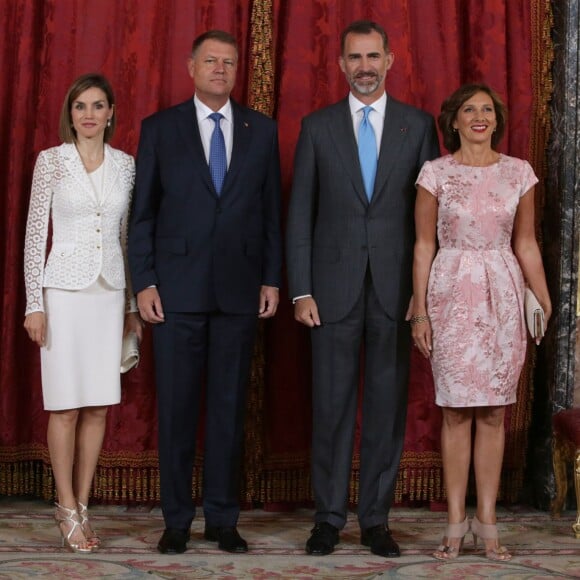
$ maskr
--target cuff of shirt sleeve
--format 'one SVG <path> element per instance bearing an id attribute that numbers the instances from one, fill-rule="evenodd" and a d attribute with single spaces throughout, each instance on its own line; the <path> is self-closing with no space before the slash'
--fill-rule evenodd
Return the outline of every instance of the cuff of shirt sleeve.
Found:
<path id="1" fill-rule="evenodd" d="M 292 304 L 296 304 L 297 301 L 303 298 L 310 297 L 312 297 L 312 295 L 308 294 L 304 295 L 302 295 L 292 298 Z"/>

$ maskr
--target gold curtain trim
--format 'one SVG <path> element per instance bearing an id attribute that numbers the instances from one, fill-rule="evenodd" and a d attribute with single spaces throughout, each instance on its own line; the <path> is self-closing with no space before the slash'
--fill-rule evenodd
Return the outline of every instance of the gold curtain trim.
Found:
<path id="1" fill-rule="evenodd" d="M 250 39 L 250 53 L 249 78 L 247 101 L 249 107 L 271 117 L 274 109 L 274 95 L 273 38 L 273 11 L 272 0 L 255 0 L 252 5 Z"/>
<path id="2" fill-rule="evenodd" d="M 116 465 L 104 465 L 100 461 L 95 477 L 92 500 L 103 503 L 130 504 L 158 503 L 161 497 L 158 466 L 129 466 L 120 461 L 115 461 Z M 420 454 L 407 453 L 401 463 L 395 489 L 395 503 L 412 502 L 445 502 L 445 494 L 440 455 L 434 452 Z M 250 494 L 244 485 L 241 490 L 242 504 L 251 508 L 254 502 L 269 503 L 309 503 L 313 501 L 309 469 L 294 469 L 266 470 L 256 475 L 256 490 Z M 21 496 L 30 495 L 52 501 L 56 498 L 53 474 L 48 458 L 0 463 L 0 496 Z M 518 501 L 523 484 L 523 470 L 517 467 L 503 469 L 498 499 L 510 502 Z M 349 503 L 354 504 L 358 503 L 359 470 L 352 470 L 349 490 Z M 195 465 L 192 484 L 192 496 L 199 500 L 202 495 L 201 465 Z M 470 495 L 474 495 L 474 484 L 470 481 Z"/>
<path id="3" fill-rule="evenodd" d="M 529 149 L 529 157 L 539 179 L 539 183 L 536 187 L 536 226 L 540 223 L 543 213 L 545 190 L 544 182 L 547 170 L 546 148 L 551 128 L 550 102 L 553 92 L 552 65 L 554 57 L 554 49 L 551 35 L 554 23 L 552 9 L 550 0 L 535 0 L 531 6 L 532 65 L 532 79 L 533 101 Z M 537 226 L 537 234 L 540 234 L 540 230 Z"/>

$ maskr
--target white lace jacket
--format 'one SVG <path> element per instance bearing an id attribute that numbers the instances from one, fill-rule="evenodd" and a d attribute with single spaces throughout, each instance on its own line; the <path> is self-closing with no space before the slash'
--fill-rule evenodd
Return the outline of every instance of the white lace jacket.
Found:
<path id="1" fill-rule="evenodd" d="M 76 290 L 87 288 L 101 275 L 109 285 L 117 289 L 127 288 L 127 311 L 137 311 L 127 275 L 126 248 L 128 214 L 134 183 L 135 167 L 134 158 L 105 144 L 104 184 L 101 201 L 99 201 L 75 145 L 66 143 L 40 152 L 34 170 L 25 242 L 24 261 L 26 296 L 26 314 L 44 310 L 42 287 Z M 52 217 L 52 248 L 46 261 L 46 253 L 49 221 Z"/>

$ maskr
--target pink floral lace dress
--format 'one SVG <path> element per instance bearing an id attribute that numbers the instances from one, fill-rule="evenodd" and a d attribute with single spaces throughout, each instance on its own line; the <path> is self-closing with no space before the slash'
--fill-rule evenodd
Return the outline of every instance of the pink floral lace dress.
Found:
<path id="1" fill-rule="evenodd" d="M 436 394 L 436 405 L 448 407 L 462 407 L 508 405 L 515 402 L 517 386 L 526 351 L 526 330 L 523 315 L 524 278 L 511 246 L 513 224 L 520 198 L 538 181 L 528 162 L 504 155 L 492 166 L 478 167 L 462 165 L 448 155 L 424 164 L 417 182 L 438 199 L 438 216 L 437 231 L 439 247 L 430 272 L 427 297 L 427 306 L 433 333 L 432 365 Z"/>

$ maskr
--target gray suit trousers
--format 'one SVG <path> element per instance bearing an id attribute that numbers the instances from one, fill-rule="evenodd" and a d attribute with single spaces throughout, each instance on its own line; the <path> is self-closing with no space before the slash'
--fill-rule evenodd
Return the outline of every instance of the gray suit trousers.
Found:
<path id="1" fill-rule="evenodd" d="M 352 311 L 340 321 L 322 325 L 312 330 L 313 376 L 313 420 L 312 479 L 316 508 L 315 522 L 329 522 L 340 530 L 346 524 L 354 436 L 356 419 L 361 360 L 363 364 L 362 418 L 360 450 L 360 480 L 358 510 L 358 518 L 361 529 L 388 523 L 388 515 L 391 505 L 404 441 L 410 352 L 410 330 L 408 322 L 391 320 L 380 305 L 368 270 L 362 290 Z"/>

